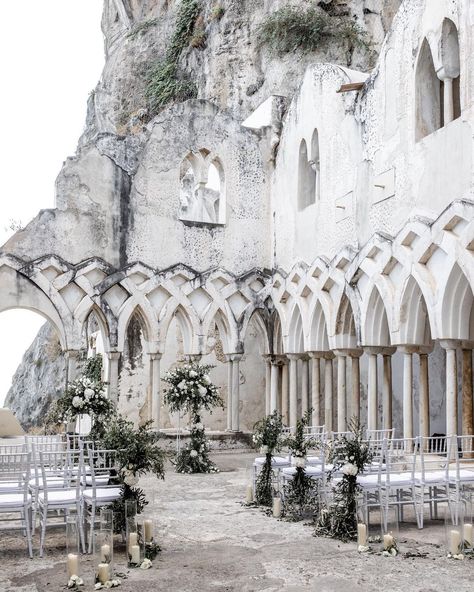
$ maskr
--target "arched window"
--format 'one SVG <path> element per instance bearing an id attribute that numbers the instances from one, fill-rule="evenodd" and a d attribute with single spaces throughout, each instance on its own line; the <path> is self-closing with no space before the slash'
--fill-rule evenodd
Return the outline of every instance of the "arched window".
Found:
<path id="1" fill-rule="evenodd" d="M 308 157 L 308 153 L 306 141 L 303 139 L 300 144 L 299 154 L 298 177 L 298 210 L 303 210 L 310 205 L 314 204 L 315 202 L 316 173 Z"/>
<path id="2" fill-rule="evenodd" d="M 437 130 L 442 126 L 441 112 L 442 112 L 442 104 L 441 95 L 442 85 L 436 73 L 434 65 L 431 50 L 428 42 L 425 38 L 419 56 L 416 71 L 416 140 L 418 141 Z"/>
<path id="3" fill-rule="evenodd" d="M 444 96 L 443 104 L 445 113 L 444 116 L 445 123 L 458 118 L 461 114 L 460 93 L 460 56 L 458 32 L 454 23 L 449 19 L 444 19 L 442 28 L 441 47 L 442 71 L 443 78 Z"/>
<path id="4" fill-rule="evenodd" d="M 183 161 L 180 173 L 180 205 L 179 218 L 183 221 L 211 224 L 225 224 L 225 194 L 223 166 L 217 156 L 204 148 L 196 152 L 191 152 Z"/>
<path id="5" fill-rule="evenodd" d="M 320 161 L 319 138 L 319 134 L 316 128 L 313 133 L 311 145 L 311 159 L 309 162 L 310 166 L 314 172 L 315 176 L 315 182 L 314 201 L 318 202 L 320 198 Z"/>

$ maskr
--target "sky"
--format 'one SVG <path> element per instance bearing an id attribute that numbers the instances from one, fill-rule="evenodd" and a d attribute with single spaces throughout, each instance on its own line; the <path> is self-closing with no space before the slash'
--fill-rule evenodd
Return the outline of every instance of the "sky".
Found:
<path id="1" fill-rule="evenodd" d="M 66 157 L 74 154 L 79 137 L 84 127 L 87 98 L 99 80 L 104 61 L 103 38 L 100 27 L 102 0 L 24 0 L 20 2 L 3 2 L 1 19 L 4 24 L 0 38 L 0 61 L 2 72 L 2 91 L 0 95 L 0 112 L 2 116 L 2 136 L 0 166 L 2 181 L 2 192 L 0 196 L 0 246 L 13 232 L 8 229 L 11 220 L 25 225 L 42 209 L 54 207 L 54 182 Z M 31 311 L 13 310 L 0 313 L 0 407 L 10 386 L 12 377 L 24 353 L 33 340 L 44 319 Z"/>

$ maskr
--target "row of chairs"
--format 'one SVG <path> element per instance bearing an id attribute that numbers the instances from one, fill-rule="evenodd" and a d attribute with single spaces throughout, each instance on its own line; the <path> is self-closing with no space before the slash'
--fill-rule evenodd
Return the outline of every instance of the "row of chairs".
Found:
<path id="1" fill-rule="evenodd" d="M 120 497 L 120 489 L 117 478 L 115 457 L 116 451 L 95 449 L 92 444 L 77 440 L 73 442 L 69 439 L 36 438 L 24 444 L 22 449 L 14 450 L 12 445 L 0 446 L 0 513 L 8 529 L 10 522 L 20 520 L 22 530 L 26 534 L 29 555 L 32 556 L 32 538 L 39 516 L 40 536 L 40 557 L 43 553 L 47 526 L 65 526 L 67 516 L 73 514 L 77 515 L 82 549 L 86 550 L 86 530 L 88 534 L 88 552 L 92 551 L 92 536 L 98 508 L 109 504 Z M 52 518 L 60 516 L 61 522 L 53 522 Z"/>

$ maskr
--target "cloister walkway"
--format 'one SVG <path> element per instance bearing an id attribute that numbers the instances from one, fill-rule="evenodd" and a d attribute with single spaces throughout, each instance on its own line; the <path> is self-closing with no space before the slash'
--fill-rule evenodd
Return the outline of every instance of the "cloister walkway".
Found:
<path id="1" fill-rule="evenodd" d="M 117 590 L 121 592 L 258 592 L 309 592 L 374 592 L 382 589 L 388 592 L 437 592 L 451 590 L 458 592 L 472 592 L 472 560 L 458 561 L 445 559 L 443 546 L 444 526 L 440 523 L 427 523 L 424 531 L 418 531 L 414 525 L 403 526 L 401 533 L 401 551 L 414 556 L 391 558 L 357 553 L 355 544 L 343 544 L 333 540 L 313 537 L 311 528 L 301 523 L 290 523 L 267 517 L 260 509 L 243 507 L 239 502 L 243 497 L 253 454 L 228 452 L 214 455 L 222 473 L 211 475 L 177 475 L 169 468 L 164 482 L 148 479 L 142 482 L 149 494 L 154 496 L 154 505 L 163 551 L 149 571 L 126 570 L 122 548 L 116 551 L 116 569 L 129 575 Z M 44 559 L 27 560 L 23 540 L 18 536 L 0 535 L 0 592 L 53 592 L 65 589 L 65 541 L 63 532 L 48 535 L 48 546 Z M 82 558 L 86 575 L 92 573 L 94 559 Z M 82 589 L 86 592 L 94 589 L 90 580 Z"/>

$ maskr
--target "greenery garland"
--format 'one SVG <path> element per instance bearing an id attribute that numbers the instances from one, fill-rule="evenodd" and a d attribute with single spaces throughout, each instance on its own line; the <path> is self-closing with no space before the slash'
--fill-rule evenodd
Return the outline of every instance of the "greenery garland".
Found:
<path id="1" fill-rule="evenodd" d="M 257 477 L 255 489 L 255 496 L 256 502 L 260 505 L 271 507 L 273 502 L 273 468 L 272 463 L 273 453 L 281 448 L 283 424 L 282 417 L 276 410 L 273 413 L 258 421 L 254 427 L 253 441 L 256 446 L 260 447 L 260 452 L 265 455 L 265 461 Z"/>
<path id="2" fill-rule="evenodd" d="M 285 516 L 295 521 L 301 520 L 310 517 L 314 517 L 318 512 L 319 507 L 318 498 L 318 490 L 316 482 L 307 474 L 305 469 L 308 450 L 315 447 L 317 443 L 315 439 L 311 437 L 305 437 L 304 429 L 311 424 L 311 420 L 312 408 L 305 413 L 303 418 L 297 421 L 296 427 L 294 435 L 286 437 L 282 445 L 287 446 L 295 460 L 295 474 L 293 478 L 284 488 L 284 501 L 283 508 Z"/>
<path id="3" fill-rule="evenodd" d="M 315 534 L 329 536 L 344 541 L 356 539 L 357 533 L 356 500 L 361 488 L 357 485 L 357 475 L 362 474 L 367 466 L 372 462 L 373 456 L 369 443 L 365 440 L 364 431 L 359 421 L 354 418 L 349 424 L 350 436 L 343 436 L 327 447 L 327 461 L 333 464 L 333 468 L 329 476 L 330 480 L 335 472 L 342 473 L 342 478 L 333 488 L 333 498 L 332 503 L 327 505 L 321 510 Z"/>
<path id="4" fill-rule="evenodd" d="M 184 473 L 205 473 L 218 472 L 217 466 L 209 459 L 210 446 L 205 434 L 205 428 L 201 421 L 200 413 L 203 408 L 211 413 L 215 407 L 225 407 L 218 388 L 212 383 L 208 373 L 214 366 L 192 363 L 174 369 L 167 372 L 163 379 L 170 385 L 165 391 L 164 399 L 171 412 L 189 412 L 191 416 L 191 423 L 190 442 L 178 452 L 175 463 L 177 472 Z"/>

